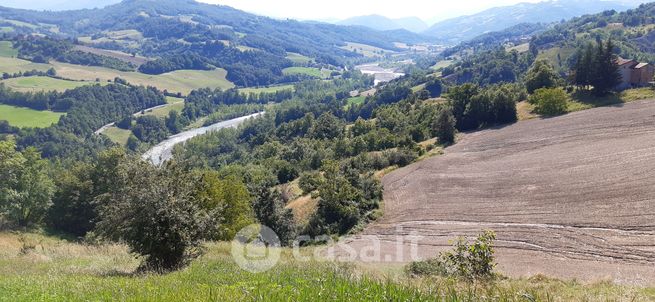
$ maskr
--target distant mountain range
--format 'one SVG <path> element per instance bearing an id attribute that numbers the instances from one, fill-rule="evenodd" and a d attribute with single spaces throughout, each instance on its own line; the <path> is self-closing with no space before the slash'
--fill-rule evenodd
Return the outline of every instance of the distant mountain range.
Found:
<path id="1" fill-rule="evenodd" d="M 637 1 L 610 1 L 588 0 L 554 0 L 535 3 L 521 3 L 510 6 L 492 8 L 473 15 L 458 17 L 436 23 L 422 33 L 454 43 L 471 39 L 485 33 L 502 30 L 523 23 L 548 23 L 568 19 L 587 14 L 591 14 L 613 9 L 618 11 L 630 9 L 638 5 Z"/>
<path id="2" fill-rule="evenodd" d="M 26 9 L 39 10 L 61 11 L 68 10 L 87 9 L 100 8 L 121 2 L 121 0 L 27 0 L 29 1 L 21 0 L 3 0 L 0 5 L 7 7 Z"/>
<path id="3" fill-rule="evenodd" d="M 417 33 L 424 31 L 430 27 L 424 21 L 416 17 L 410 17 L 394 19 L 389 18 L 379 15 L 369 15 L 365 16 L 359 16 L 336 22 L 340 25 L 352 25 L 363 26 L 378 30 L 388 30 L 405 29 Z"/>

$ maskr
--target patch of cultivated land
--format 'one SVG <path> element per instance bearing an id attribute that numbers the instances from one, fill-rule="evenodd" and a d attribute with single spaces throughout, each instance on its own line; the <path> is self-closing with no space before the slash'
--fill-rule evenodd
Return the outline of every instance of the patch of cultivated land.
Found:
<path id="1" fill-rule="evenodd" d="M 14 50 L 12 43 L 9 41 L 0 41 L 0 57 L 13 57 L 17 56 L 18 52 L 15 48 Z"/>
<path id="2" fill-rule="evenodd" d="M 141 65 L 148 61 L 148 58 L 140 56 L 133 56 L 129 54 L 119 51 L 101 49 L 87 46 L 77 45 L 76 44 L 75 49 L 81 51 L 98 55 L 106 56 L 114 58 L 126 62 L 131 63 L 137 66 Z"/>
<path id="3" fill-rule="evenodd" d="M 33 127 L 34 128 L 45 128 L 50 126 L 53 124 L 58 122 L 61 116 L 66 115 L 63 113 L 48 111 L 40 111 L 27 108 L 10 106 L 8 105 L 0 104 L 0 120 L 4 120 L 8 121 L 10 125 L 21 128 Z"/>
<path id="4" fill-rule="evenodd" d="M 16 91 L 23 92 L 53 91 L 57 91 L 61 92 L 83 86 L 98 84 L 106 86 L 107 82 L 102 82 L 98 83 L 94 82 L 71 81 L 42 76 L 34 76 L 32 77 L 22 77 L 9 79 L 0 81 L 0 83 L 4 83 L 8 87 Z"/>
<path id="5" fill-rule="evenodd" d="M 13 74 L 15 73 L 35 70 L 44 72 L 53 67 L 49 64 L 35 63 L 29 61 L 16 58 L 6 57 L 0 56 L 0 74 L 5 73 Z"/>
<path id="6" fill-rule="evenodd" d="M 255 88 L 241 88 L 240 87 L 239 92 L 247 94 L 252 93 L 273 93 L 278 91 L 289 90 L 294 90 L 296 86 L 292 85 L 280 85 L 278 86 L 261 87 Z"/>
<path id="7" fill-rule="evenodd" d="M 384 177 L 384 217 L 369 226 L 359 235 L 345 240 L 352 247 L 362 251 L 368 244 L 367 235 L 375 235 L 382 239 L 382 259 L 396 259 L 401 262 L 409 260 L 408 244 L 403 246 L 406 252 L 402 258 L 395 244 L 396 235 L 407 235 L 415 231 L 420 237 L 419 256 L 432 257 L 449 245 L 448 241 L 458 235 L 473 235 L 487 228 L 497 232 L 497 253 L 500 272 L 512 276 L 527 276 L 541 273 L 561 278 L 574 278 L 587 281 L 609 279 L 623 283 L 654 284 L 655 277 L 655 99 L 581 111 L 555 118 L 530 120 L 503 127 L 464 134 L 456 145 L 445 149 L 445 155 L 431 158 L 395 171 Z"/>
<path id="8" fill-rule="evenodd" d="M 217 69 L 208 71 L 200 70 L 180 70 L 158 75 L 149 75 L 137 72 L 122 72 L 117 70 L 101 67 L 97 67 L 76 65 L 57 62 L 51 63 L 55 68 L 59 76 L 66 78 L 77 80 L 99 79 L 102 81 L 112 80 L 117 77 L 122 78 L 135 85 L 153 86 L 171 92 L 179 92 L 186 94 L 195 89 L 209 87 L 227 89 L 235 86 L 226 79 L 227 72 L 223 69 Z"/>
<path id="9" fill-rule="evenodd" d="M 329 76 L 329 72 L 325 72 L 317 68 L 309 67 L 289 67 L 282 70 L 285 75 L 305 75 L 318 78 L 325 78 Z"/>

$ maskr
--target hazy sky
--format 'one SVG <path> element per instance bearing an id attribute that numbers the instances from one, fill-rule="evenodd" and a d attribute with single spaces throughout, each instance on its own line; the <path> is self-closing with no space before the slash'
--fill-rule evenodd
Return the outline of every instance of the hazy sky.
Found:
<path id="1" fill-rule="evenodd" d="M 199 0 L 208 3 L 228 5 L 246 11 L 278 18 L 285 18 L 321 20 L 330 19 L 343 19 L 354 16 L 374 14 L 378 14 L 395 18 L 410 16 L 416 16 L 430 22 L 435 18 L 444 19 L 461 15 L 475 13 L 491 7 L 510 5 L 522 2 L 540 2 L 540 0 L 400 0 L 320 0 Z"/>

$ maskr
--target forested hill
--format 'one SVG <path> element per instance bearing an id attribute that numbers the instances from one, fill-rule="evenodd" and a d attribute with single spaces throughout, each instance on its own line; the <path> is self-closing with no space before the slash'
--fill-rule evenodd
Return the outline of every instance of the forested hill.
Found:
<path id="1" fill-rule="evenodd" d="M 278 20 L 248 13 L 226 6 L 205 4 L 190 0 L 125 0 L 123 2 L 100 9 L 57 12 L 32 11 L 0 7 L 0 17 L 25 22 L 57 25 L 59 34 L 65 36 L 92 36 L 108 31 L 133 30 L 139 31 L 144 37 L 162 41 L 184 41 L 192 43 L 202 40 L 240 41 L 247 46 L 274 53 L 285 51 L 294 52 L 313 57 L 324 55 L 337 62 L 339 55 L 353 55 L 338 48 L 348 42 L 355 42 L 387 49 L 395 49 L 393 42 L 416 43 L 430 39 L 404 30 L 398 30 L 382 32 L 360 27 L 351 27 L 317 23 L 308 23 L 291 20 Z M 43 32 L 49 36 L 55 33 Z"/>

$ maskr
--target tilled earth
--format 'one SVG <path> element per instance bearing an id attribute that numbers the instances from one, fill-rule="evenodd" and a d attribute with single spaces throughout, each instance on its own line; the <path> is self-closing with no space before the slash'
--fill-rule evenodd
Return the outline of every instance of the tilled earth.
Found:
<path id="1" fill-rule="evenodd" d="M 497 233 L 497 258 L 500 272 L 515 277 L 543 274 L 561 278 L 589 281 L 609 279 L 622 283 L 655 284 L 655 101 L 649 100 L 617 106 L 592 109 L 554 118 L 531 120 L 504 127 L 465 134 L 456 145 L 446 149 L 444 154 L 395 171 L 384 178 L 384 217 L 369 226 L 361 233 L 341 242 L 361 255 L 376 255 L 375 238 L 380 240 L 379 261 L 403 263 L 414 259 L 407 235 L 418 235 L 418 257 L 432 257 L 450 246 L 451 240 L 459 235 L 472 236 L 489 228 Z M 336 252 L 344 252 L 342 245 Z"/>

